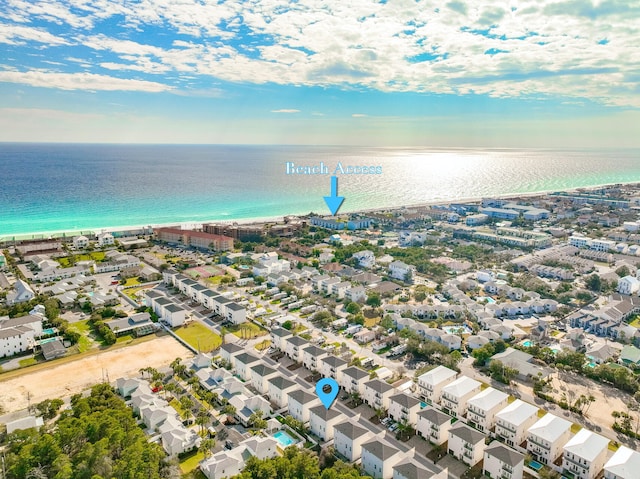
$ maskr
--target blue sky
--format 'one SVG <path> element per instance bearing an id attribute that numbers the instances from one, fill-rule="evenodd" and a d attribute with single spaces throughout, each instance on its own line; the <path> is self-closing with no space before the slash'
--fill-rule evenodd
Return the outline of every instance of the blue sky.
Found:
<path id="1" fill-rule="evenodd" d="M 640 51 L 637 46 L 640 3 L 620 0 L 449 1 L 399 0 L 379 1 L 349 0 L 249 1 L 169 0 L 0 0 L 0 141 L 345 144 L 393 146 L 510 147 L 640 147 Z"/>

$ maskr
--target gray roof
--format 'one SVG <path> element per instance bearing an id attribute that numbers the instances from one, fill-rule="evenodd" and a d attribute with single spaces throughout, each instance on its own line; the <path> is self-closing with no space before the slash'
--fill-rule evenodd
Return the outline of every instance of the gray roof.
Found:
<path id="1" fill-rule="evenodd" d="M 329 356 L 324 358 L 323 359 L 322 357 L 321 362 L 328 364 L 333 367 L 337 367 L 349 364 L 344 360 L 336 356 Z"/>
<path id="2" fill-rule="evenodd" d="M 292 336 L 292 334 L 289 330 L 282 328 L 275 328 L 271 330 L 271 335 L 281 337 L 285 337 Z"/>
<path id="3" fill-rule="evenodd" d="M 378 439 L 375 439 L 362 445 L 362 448 L 365 449 L 376 457 L 384 461 L 388 459 L 398 453 L 399 451 L 398 449 L 385 442 L 383 442 Z"/>
<path id="4" fill-rule="evenodd" d="M 425 479 L 434 476 L 440 472 L 439 467 L 431 464 L 418 464 L 414 459 L 408 458 L 393 466 L 393 469 L 407 479 Z"/>
<path id="5" fill-rule="evenodd" d="M 279 376 L 278 376 L 269 380 L 268 382 L 278 388 L 278 389 L 283 390 L 296 385 L 294 382 L 286 378 Z"/>
<path id="6" fill-rule="evenodd" d="M 58 338 L 56 340 L 45 343 L 41 345 L 42 352 L 46 360 L 47 359 L 52 359 L 59 356 L 66 354 L 66 349 L 63 344 Z"/>
<path id="7" fill-rule="evenodd" d="M 420 416 L 424 418 L 428 421 L 433 424 L 440 425 L 444 424 L 450 421 L 451 417 L 444 413 L 431 407 L 428 407 L 418 412 L 418 416 Z"/>
<path id="8" fill-rule="evenodd" d="M 307 404 L 313 401 L 318 399 L 316 395 L 307 392 L 301 389 L 298 389 L 293 391 L 288 394 L 289 398 L 292 399 L 301 404 Z"/>
<path id="9" fill-rule="evenodd" d="M 170 304 L 166 306 L 166 309 L 171 312 L 174 312 L 183 311 L 183 308 L 175 304 Z"/>
<path id="10" fill-rule="evenodd" d="M 244 348 L 241 347 L 234 343 L 227 343 L 223 345 L 222 345 L 220 349 L 231 354 L 238 353 L 236 352 L 244 351 Z"/>
<path id="11" fill-rule="evenodd" d="M 305 346 L 303 345 L 308 344 L 310 343 L 306 340 L 298 336 L 294 336 L 292 337 L 287 339 L 287 342 L 292 344 L 295 346 Z"/>
<path id="12" fill-rule="evenodd" d="M 377 392 L 382 393 L 384 393 L 390 391 L 394 389 L 391 385 L 377 378 L 365 383 L 365 386 L 370 388 Z"/>
<path id="13" fill-rule="evenodd" d="M 460 422 L 459 422 L 450 429 L 449 433 L 461 439 L 470 444 L 475 444 L 481 441 L 484 441 L 485 435 L 478 431 Z"/>
<path id="14" fill-rule="evenodd" d="M 338 431 L 345 436 L 351 439 L 357 438 L 366 434 L 369 430 L 361 427 L 349 421 L 345 421 L 334 426 L 334 430 Z"/>
<path id="15" fill-rule="evenodd" d="M 348 368 L 343 371 L 343 375 L 345 375 L 357 380 L 358 380 L 369 377 L 369 373 L 357 367 L 353 366 Z"/>
<path id="16" fill-rule="evenodd" d="M 307 347 L 302 351 L 305 353 L 316 357 L 326 353 L 326 351 L 314 345 L 311 345 Z"/>
<path id="17" fill-rule="evenodd" d="M 226 305 L 227 309 L 230 309 L 236 311 L 240 311 L 245 309 L 245 308 L 237 303 L 233 302 L 230 303 Z"/>
<path id="18" fill-rule="evenodd" d="M 240 362 L 244 364 L 249 364 L 260 360 L 259 358 L 249 353 L 245 352 L 245 353 L 238 354 L 235 358 L 236 362 Z"/>
<path id="19" fill-rule="evenodd" d="M 514 467 L 524 461 L 524 455 L 513 450 L 496 441 L 495 441 L 485 449 L 485 453 L 497 458 L 502 462 L 510 466 Z"/>
<path id="20" fill-rule="evenodd" d="M 341 413 L 331 408 L 327 409 L 322 405 L 316 406 L 310 409 L 310 412 L 326 421 L 333 419 L 342 415 Z"/>
<path id="21" fill-rule="evenodd" d="M 0 322 L 0 328 L 7 328 L 19 326 L 36 322 L 42 322 L 43 318 L 39 316 L 31 315 L 27 315 L 25 316 L 17 317 L 4 320 L 4 321 Z"/>
<path id="22" fill-rule="evenodd" d="M 3 339 L 15 336 L 20 336 L 18 335 L 23 334 L 23 331 L 15 328 L 2 328 L 4 329 L 0 329 L 0 339 Z"/>
<path id="23" fill-rule="evenodd" d="M 276 372 L 276 370 L 262 363 L 259 363 L 254 365 L 250 367 L 251 371 L 252 371 L 259 375 L 264 377 L 265 376 Z"/>
<path id="24" fill-rule="evenodd" d="M 419 404 L 420 402 L 418 399 L 405 393 L 401 393 L 390 397 L 390 401 L 397 403 L 404 407 L 408 408 L 412 408 Z"/>

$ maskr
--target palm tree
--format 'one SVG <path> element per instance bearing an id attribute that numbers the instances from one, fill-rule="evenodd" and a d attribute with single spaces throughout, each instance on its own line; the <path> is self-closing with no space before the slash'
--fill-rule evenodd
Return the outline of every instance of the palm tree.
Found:
<path id="1" fill-rule="evenodd" d="M 199 448 L 199 452 L 203 453 L 204 457 L 207 458 L 211 456 L 212 454 L 212 450 L 216 443 L 215 439 L 209 438 L 203 440 L 202 441 Z"/>
<path id="2" fill-rule="evenodd" d="M 208 422 L 210 418 L 209 414 L 203 409 L 200 409 L 197 414 L 196 416 L 195 423 L 199 426 L 200 432 L 200 434 L 202 434 L 204 430 L 204 428 Z"/>
<path id="3" fill-rule="evenodd" d="M 188 396 L 184 396 L 180 398 L 180 404 L 184 412 L 184 416 L 185 420 L 189 420 L 192 415 L 191 407 L 192 409 L 193 407 L 193 402 Z"/>

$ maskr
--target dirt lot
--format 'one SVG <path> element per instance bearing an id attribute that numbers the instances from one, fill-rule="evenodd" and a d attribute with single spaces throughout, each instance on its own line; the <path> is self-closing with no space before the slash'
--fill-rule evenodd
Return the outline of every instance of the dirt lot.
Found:
<path id="1" fill-rule="evenodd" d="M 160 368 L 168 366 L 177 356 L 186 359 L 194 355 L 170 336 L 165 336 L 142 343 L 82 358 L 72 362 L 22 375 L 5 381 L 0 380 L 0 404 L 7 413 L 27 408 L 28 402 L 27 397 L 30 393 L 32 405 L 48 398 L 61 398 L 75 394 L 103 380 L 103 373 L 112 382 L 123 376 L 139 376 L 139 368 L 150 367 Z"/>

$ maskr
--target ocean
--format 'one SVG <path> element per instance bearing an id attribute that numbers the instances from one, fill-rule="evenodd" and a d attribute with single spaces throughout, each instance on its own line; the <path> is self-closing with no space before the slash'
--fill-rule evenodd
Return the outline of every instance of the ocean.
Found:
<path id="1" fill-rule="evenodd" d="M 323 162 L 331 167 L 341 162 L 343 166 L 382 166 L 382 174 L 339 176 L 338 194 L 345 197 L 340 213 L 345 212 L 512 194 L 562 190 L 615 183 L 640 182 L 640 150 L 461 149 L 274 146 L 56 144 L 30 144 L 0 143 L 0 237 L 47 232 L 85 230 L 128 226 L 242 220 L 308 213 L 329 214 L 322 196 L 330 194 L 330 176 L 286 175 L 286 162 L 312 166 Z"/>

